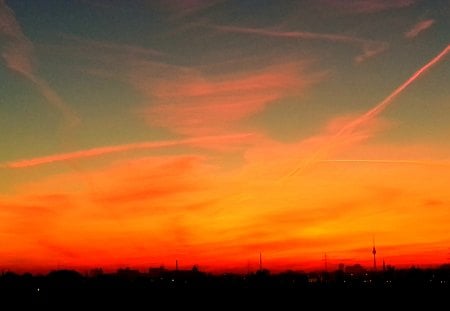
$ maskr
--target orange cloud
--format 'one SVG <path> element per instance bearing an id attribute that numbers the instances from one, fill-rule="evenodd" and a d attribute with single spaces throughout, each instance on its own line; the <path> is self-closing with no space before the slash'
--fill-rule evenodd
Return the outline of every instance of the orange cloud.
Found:
<path id="1" fill-rule="evenodd" d="M 323 252 L 329 253 L 330 267 L 335 260 L 351 263 L 359 262 L 370 265 L 370 247 L 372 235 L 376 234 L 378 252 L 392 264 L 402 264 L 423 250 L 422 244 L 437 251 L 444 240 L 450 240 L 447 228 L 450 199 L 447 188 L 450 166 L 424 165 L 409 163 L 359 161 L 357 165 L 339 161 L 318 162 L 313 169 L 291 177 L 288 182 L 279 183 L 275 177 L 290 169 L 298 160 L 298 153 L 308 154 L 315 142 L 284 144 L 259 137 L 247 150 L 243 165 L 225 170 L 223 160 L 213 157 L 190 155 L 168 157 L 148 157 L 111 163 L 104 167 L 52 176 L 16 188 L 16 192 L 0 200 L 1 227 L 6 228 L 0 236 L 3 247 L 1 255 L 10 267 L 21 266 L 13 258 L 28 258 L 27 267 L 53 266 L 58 262 L 70 267 L 99 265 L 112 268 L 126 265 L 145 268 L 149 265 L 171 265 L 176 258 L 185 268 L 197 264 L 212 271 L 233 269 L 245 271 L 248 265 L 256 268 L 258 252 L 263 252 L 265 266 L 270 269 L 305 268 L 317 268 L 320 264 Z M 399 149 L 395 146 L 365 145 L 351 152 L 360 155 L 368 154 L 379 159 L 399 159 L 393 156 L 410 156 L 413 161 L 433 146 Z M 424 263 L 434 263 L 442 258 L 437 255 L 422 258 Z M 32 249 L 33 257 L 25 255 Z M 54 263 L 47 262 L 49 257 L 54 259 Z"/>
<path id="2" fill-rule="evenodd" d="M 182 156 L 173 158 L 157 159 L 141 159 L 133 161 L 127 161 L 125 166 L 118 166 L 106 174 L 98 173 L 94 177 L 97 187 L 92 195 L 93 202 L 101 204 L 107 204 L 111 206 L 119 206 L 123 204 L 137 202 L 156 202 L 162 200 L 168 201 L 162 207 L 162 212 L 167 206 L 169 201 L 175 200 L 176 196 L 199 191 L 205 190 L 206 185 L 201 182 L 202 178 L 197 171 L 207 167 L 203 162 L 202 158 L 194 156 Z M 111 174 L 119 177 L 119 181 L 107 181 Z M 154 213 L 159 210 L 159 206 L 152 206 L 152 212 Z M 198 176 L 200 180 L 196 182 L 194 176 Z M 123 183 L 124 180 L 129 180 L 128 184 Z M 157 180 L 157 183 L 153 183 L 152 180 Z M 142 169 L 142 173 L 137 171 Z M 189 208 L 193 208 L 189 203 Z"/>
<path id="3" fill-rule="evenodd" d="M 102 266 L 110 269 L 127 266 L 144 269 L 162 264 L 172 268 L 176 258 L 184 269 L 198 263 L 201 269 L 247 271 L 257 269 L 258 253 L 263 252 L 264 266 L 272 270 L 322 268 L 323 252 L 328 254 L 330 269 L 340 262 L 371 265 L 372 235 L 376 235 L 378 255 L 390 264 L 400 265 L 409 264 L 419 257 L 422 264 L 442 263 L 448 255 L 450 207 L 449 181 L 450 167 L 443 157 L 449 153 L 445 146 L 375 144 L 367 139 L 388 125 L 378 117 L 407 87 L 448 54 L 450 46 L 418 71 L 384 100 L 360 116 L 334 118 L 320 135 L 288 143 L 273 140 L 261 134 L 238 134 L 241 121 L 262 111 L 270 105 L 303 93 L 309 86 L 324 78 L 323 74 L 306 72 L 306 65 L 298 63 L 283 63 L 244 73 L 212 75 L 211 70 L 167 65 L 149 60 L 160 55 L 151 50 L 128 46 L 121 50 L 119 46 L 99 42 L 80 42 L 82 53 L 90 48 L 101 52 L 90 54 L 103 66 L 123 60 L 126 66 L 113 73 L 95 67 L 92 72 L 128 82 L 145 96 L 145 116 L 150 124 L 162 126 L 190 138 L 101 147 L 5 163 L 2 168 L 35 167 L 31 170 L 6 170 L 10 177 L 27 173 L 27 183 L 14 184 L 8 195 L 0 195 L 0 255 L 3 267 L 14 269 L 42 269 Z M 51 173 L 53 168 L 41 165 L 81 159 L 88 161 L 103 155 L 173 146 L 177 155 L 144 157 L 135 152 L 132 159 L 125 157 L 96 166 L 92 165 L 75 171 L 62 172 L 42 178 L 32 173 Z M 365 40 L 327 34 L 266 32 L 262 30 L 250 30 L 257 35 L 323 40 L 356 44 L 364 49 Z M 0 19 L 1 32 L 17 34 L 17 25 Z M 18 60 L 24 75 L 32 71 L 23 60 Z M 292 173 L 299 165 L 305 167 L 300 174 Z M 339 152 L 339 157 L 330 156 Z"/>
<path id="4" fill-rule="evenodd" d="M 211 66 L 195 68 L 167 64 L 156 59 L 166 56 L 155 51 L 134 46 L 120 45 L 81 39 L 67 35 L 65 38 L 74 43 L 64 47 L 46 46 L 49 51 L 68 53 L 82 58 L 95 59 L 96 68 L 82 69 L 85 73 L 103 78 L 114 79 L 131 85 L 145 96 L 148 108 L 136 112 L 144 115 L 151 125 L 168 128 L 174 132 L 195 136 L 213 135 L 229 133 L 229 129 L 238 130 L 239 121 L 262 111 L 269 105 L 286 98 L 304 93 L 305 89 L 325 78 L 324 72 L 311 72 L 308 67 L 309 62 L 288 62 L 270 65 L 246 73 L 226 74 L 211 74 Z M 124 65 L 111 71 L 111 65 L 117 66 L 118 62 Z"/>
<path id="5" fill-rule="evenodd" d="M 415 38 L 417 36 L 421 33 L 429 28 L 433 25 L 435 21 L 433 19 L 429 19 L 420 22 L 413 26 L 410 30 L 405 33 L 405 37 L 409 39 Z"/>
<path id="6" fill-rule="evenodd" d="M 195 68 L 172 65 L 153 59 L 161 56 L 150 50 L 126 46 L 120 50 L 117 45 L 100 42 L 75 39 L 75 45 L 61 48 L 46 46 L 55 52 L 73 53 L 79 57 L 94 58 L 97 64 L 96 68 L 82 69 L 86 74 L 108 79 L 115 79 L 132 86 L 145 96 L 147 108 L 136 111 L 140 116 L 145 115 L 146 119 L 151 125 L 167 128 L 174 132 L 192 136 L 218 135 L 227 134 L 230 130 L 239 132 L 239 121 L 262 111 L 269 105 L 283 99 L 304 93 L 307 88 L 325 78 L 325 72 L 311 72 L 307 68 L 310 62 L 288 62 L 270 65 L 246 73 L 226 74 L 211 74 L 211 66 Z M 124 66 L 111 71 L 109 66 L 118 62 Z"/>
<path id="7" fill-rule="evenodd" d="M 144 249 L 148 260 L 151 253 L 157 258 L 165 257 L 163 249 L 170 245 L 169 253 L 176 252 L 178 248 L 189 242 L 190 228 L 192 224 L 184 224 L 189 215 L 211 213 L 217 200 L 215 191 L 208 192 L 214 184 L 207 174 L 214 174 L 214 167 L 204 164 L 203 159 L 193 156 L 179 156 L 181 157 L 147 158 L 115 164 L 106 169 L 84 172 L 81 180 L 78 172 L 57 176 L 21 187 L 20 192 L 13 201 L 19 202 L 12 205 L 6 199 L 0 202 L 3 217 L 0 225 L 9 233 L 0 237 L 3 242 L 14 243 L 3 257 L 8 258 L 15 256 L 28 258 L 36 264 L 44 263 L 49 256 L 66 263 L 79 264 L 83 262 L 96 263 L 98 258 L 93 258 L 88 250 L 97 250 L 105 265 L 113 264 L 117 266 L 122 260 L 131 265 L 138 253 Z M 31 248 L 27 243 L 33 244 L 34 256 L 27 257 L 25 252 Z M 85 234 L 92 235 L 90 242 L 86 244 L 84 238 L 79 238 Z M 48 213 L 43 213 L 37 206 L 44 206 Z M 33 213 L 37 213 L 40 217 L 32 217 Z M 34 229 L 41 233 L 35 236 Z M 18 209 L 21 203 L 25 208 Z M 14 254 L 18 247 L 21 251 Z M 141 250 L 137 252 L 133 245 Z M 84 228 L 81 234 L 80 225 Z M 47 261 L 47 265 L 55 263 Z M 46 230 L 40 230 L 42 225 Z M 138 259 L 141 264 L 143 259 Z"/>
<path id="8" fill-rule="evenodd" d="M 268 67 L 260 71 L 245 74 L 208 76 L 194 69 L 181 69 L 170 72 L 166 79 L 154 81 L 138 73 L 132 78 L 132 83 L 152 100 L 152 105 L 146 112 L 147 118 L 150 124 L 163 127 L 167 127 L 172 130 L 183 134 L 196 135 L 221 134 L 235 128 L 236 122 L 261 111 L 268 105 L 288 96 L 301 93 L 306 88 L 323 77 L 319 74 L 306 74 L 300 64 L 291 63 Z"/>

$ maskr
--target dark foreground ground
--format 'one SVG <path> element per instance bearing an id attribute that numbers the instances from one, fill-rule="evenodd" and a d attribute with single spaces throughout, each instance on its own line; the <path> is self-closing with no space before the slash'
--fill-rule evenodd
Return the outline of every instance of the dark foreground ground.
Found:
<path id="1" fill-rule="evenodd" d="M 290 271 L 273 275 L 267 270 L 245 275 L 231 274 L 212 275 L 196 270 L 170 271 L 162 268 L 152 269 L 145 273 L 129 269 L 122 269 L 112 274 L 105 274 L 98 270 L 90 275 L 82 275 L 76 271 L 68 270 L 53 271 L 46 275 L 40 275 L 5 273 L 0 276 L 0 310 L 14 309 L 26 306 L 56 306 L 62 310 L 73 307 L 118 307 L 122 309 L 144 306 L 158 306 L 158 310 L 173 307 L 207 307 L 211 309 L 259 308 L 284 309 L 292 305 L 299 307 L 355 307 L 359 309 L 369 309 L 376 307 L 384 309 L 395 304 L 403 309 L 407 306 L 421 307 L 427 310 L 441 309 L 450 310 L 450 266 L 445 265 L 438 269 L 412 269 L 397 270 L 393 269 L 376 272 L 361 271 L 343 272 L 345 271 L 306 273 Z"/>

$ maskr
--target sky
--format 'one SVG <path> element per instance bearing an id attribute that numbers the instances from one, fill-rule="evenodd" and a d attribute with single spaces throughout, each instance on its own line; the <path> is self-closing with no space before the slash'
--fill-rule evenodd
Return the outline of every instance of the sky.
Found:
<path id="1" fill-rule="evenodd" d="M 175 259 L 183 270 L 196 265 L 204 271 L 256 271 L 261 253 L 264 267 L 274 271 L 323 269 L 325 254 L 328 268 L 359 263 L 369 268 L 373 265 L 372 248 L 375 243 L 378 267 L 382 262 L 399 267 L 438 265 L 450 261 L 450 84 L 450 4 L 443 0 L 307 0 L 299 1 L 239 0 L 66 0 L 0 0 L 0 270 L 46 271 L 58 268 L 88 269 L 93 267 L 146 269 L 153 266 L 175 267 Z"/>

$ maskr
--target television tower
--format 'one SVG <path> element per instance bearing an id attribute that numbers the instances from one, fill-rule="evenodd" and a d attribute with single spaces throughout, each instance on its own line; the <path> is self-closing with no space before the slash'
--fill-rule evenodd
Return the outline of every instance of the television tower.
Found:
<path id="1" fill-rule="evenodd" d="M 260 251 L 259 262 L 259 270 L 262 271 L 262 255 Z"/>
<path id="2" fill-rule="evenodd" d="M 376 251 L 374 239 L 373 237 L 373 247 L 372 251 L 373 257 L 373 270 L 375 271 L 377 270 L 376 263 Z"/>

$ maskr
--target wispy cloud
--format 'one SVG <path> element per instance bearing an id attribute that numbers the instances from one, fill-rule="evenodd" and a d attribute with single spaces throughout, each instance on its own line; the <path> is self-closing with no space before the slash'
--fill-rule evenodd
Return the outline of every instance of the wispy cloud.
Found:
<path id="1" fill-rule="evenodd" d="M 191 68 L 172 68 L 165 71 L 167 76 L 163 76 L 164 70 L 160 74 L 160 79 L 154 80 L 151 71 L 138 71 L 131 75 L 131 83 L 140 91 L 148 97 L 152 104 L 145 113 L 149 123 L 154 126 L 166 127 L 176 132 L 195 136 L 212 134 L 222 134 L 236 129 L 236 122 L 262 111 L 268 105 L 286 97 L 301 93 L 309 86 L 323 79 L 324 75 L 320 73 L 308 73 L 304 63 L 287 63 L 272 66 L 246 73 L 230 74 L 205 74 L 202 70 Z"/>
<path id="2" fill-rule="evenodd" d="M 376 42 L 370 42 L 362 43 L 362 52 L 361 54 L 356 56 L 355 60 L 357 63 L 361 63 L 382 53 L 388 49 L 388 43 L 375 41 Z"/>
<path id="3" fill-rule="evenodd" d="M 335 42 L 358 42 L 356 43 L 366 42 L 367 40 L 336 34 L 330 34 L 296 31 L 279 31 L 269 30 L 257 28 L 249 28 L 233 26 L 216 26 L 210 26 L 224 32 L 237 33 L 252 34 L 264 36 L 278 37 L 293 38 L 303 39 L 318 40 L 323 40 Z"/>
<path id="4" fill-rule="evenodd" d="M 433 19 L 429 19 L 420 22 L 413 26 L 410 30 L 405 33 L 405 37 L 409 39 L 415 38 L 417 36 L 424 31 L 430 28 L 435 22 L 435 20 Z"/>
<path id="5" fill-rule="evenodd" d="M 371 120 L 377 116 L 389 106 L 398 95 L 402 92 L 412 83 L 416 80 L 429 69 L 443 59 L 450 51 L 450 45 L 449 45 L 439 53 L 439 54 L 418 70 L 408 79 L 391 93 L 391 94 L 366 113 L 353 121 L 342 128 L 340 132 L 350 131 L 362 125 Z"/>
<path id="6" fill-rule="evenodd" d="M 152 240 L 149 251 L 154 254 L 165 245 L 171 244 L 175 250 L 183 239 L 188 239 L 191 230 L 183 230 L 183 223 L 187 213 L 212 208 L 214 201 L 203 197 L 202 191 L 209 186 L 205 179 L 212 170 L 203 164 L 203 158 L 195 156 L 172 156 L 143 158 L 116 163 L 108 168 L 89 172 L 89 176 L 92 182 L 88 188 L 81 183 L 82 192 L 74 189 L 73 185 L 80 182 L 78 174 L 74 172 L 53 177 L 21 188 L 21 194 L 13 198 L 0 195 L 0 223 L 7 233 L 1 236 L 2 240 L 6 237 L 12 244 L 5 257 L 14 256 L 31 259 L 33 267 L 40 261 L 47 260 L 43 265 L 53 265 L 46 256 L 54 251 L 48 249 L 44 244 L 62 245 L 74 257 L 80 256 L 91 264 L 92 259 L 82 246 L 83 242 L 78 238 L 79 220 L 83 219 L 84 227 L 83 232 L 98 233 L 88 248 L 97 248 L 102 253 L 113 249 L 117 257 L 128 258 L 136 255 L 136 250 L 132 250 L 130 254 L 119 254 L 120 245 L 131 243 L 127 249 L 133 249 L 133 245 L 145 245 L 135 239 L 127 242 L 123 237 L 133 235 L 139 225 L 146 231 L 141 233 L 142 239 Z M 112 239 L 117 242 L 104 249 L 106 239 Z M 60 260 L 69 260 L 65 254 L 53 254 Z M 104 264 L 112 263 L 109 255 L 102 258 Z M 33 256 L 26 256 L 26 252 L 30 250 L 30 244 L 33 251 Z M 111 224 L 121 224 L 116 229 L 111 230 Z M 177 216 L 185 215 L 178 220 Z"/>
<path id="7" fill-rule="evenodd" d="M 333 7 L 336 9 L 346 12 L 353 13 L 374 13 L 387 10 L 394 9 L 404 8 L 415 4 L 418 0 L 320 0 L 321 2 Z"/>
<path id="8" fill-rule="evenodd" d="M 280 187 L 272 178 L 267 178 L 267 170 L 282 170 L 286 158 L 292 158 L 294 149 L 279 142 L 257 142 L 252 147 L 254 154 L 247 154 L 249 162 L 231 171 L 223 168 L 221 162 L 205 156 L 188 155 L 144 157 L 117 161 L 101 167 L 94 167 L 84 172 L 92 182 L 88 185 L 80 181 L 80 173 L 72 171 L 35 180 L 16 188 L 13 198 L 0 196 L 0 226 L 7 229 L 5 235 L 12 244 L 5 244 L 6 260 L 10 260 L 13 255 L 29 259 L 28 268 L 42 262 L 48 265 L 48 257 L 80 264 L 80 257 L 85 264 L 117 267 L 124 263 L 139 266 L 153 262 L 165 265 L 176 257 L 185 265 L 199 264 L 204 269 L 227 269 L 231 266 L 246 267 L 248 259 L 262 249 L 266 255 L 266 264 L 270 269 L 299 267 L 304 268 L 307 261 L 315 261 L 323 249 L 350 258 L 349 262 L 364 262 L 364 252 L 355 251 L 370 242 L 372 232 L 376 229 L 379 244 L 398 245 L 404 243 L 419 243 L 421 239 L 434 249 L 432 243 L 438 239 L 448 239 L 449 233 L 447 227 L 450 197 L 446 187 L 450 167 L 402 163 L 397 165 L 392 161 L 387 170 L 378 163 L 364 162 L 366 170 L 361 170 L 359 165 L 350 165 L 344 170 L 338 165 L 323 162 L 312 172 Z M 392 153 L 411 154 L 410 146 L 402 147 L 400 153 L 394 144 L 382 152 L 372 145 L 367 153 L 387 159 Z M 401 246 L 389 254 L 405 254 Z M 292 147 L 302 149 L 309 146 L 303 144 Z M 433 211 L 423 209 L 433 203 Z M 61 253 L 50 245 L 61 246 Z M 419 150 L 413 154 L 419 157 L 423 153 Z M 25 255 L 33 249 L 31 259 Z M 86 238 L 91 242 L 84 247 Z M 392 259 L 391 264 L 401 263 Z"/>
<path id="9" fill-rule="evenodd" d="M 50 104 L 61 112 L 70 125 L 74 125 L 79 122 L 79 118 L 66 103 L 49 85 L 45 80 L 39 77 L 36 73 L 35 67 L 33 63 L 33 44 L 24 34 L 13 12 L 6 4 L 4 0 L 0 1 L 0 36 L 4 37 L 6 42 L 1 54 L 2 57 L 9 69 L 16 72 L 33 83 Z"/>
<path id="10" fill-rule="evenodd" d="M 42 44 L 38 47 L 48 54 L 57 57 L 70 58 L 77 59 L 77 62 L 73 62 L 74 70 L 90 75 L 111 79 L 116 79 L 126 83 L 125 75 L 135 66 L 140 66 L 135 62 L 144 62 L 149 63 L 163 59 L 168 55 L 154 48 L 131 44 L 89 39 L 69 34 L 63 34 L 60 36 L 62 44 Z M 95 65 L 90 67 L 81 67 L 80 63 L 90 63 Z"/>
<path id="11" fill-rule="evenodd" d="M 336 92 L 307 92 L 315 85 L 328 77 L 316 62 L 286 60 L 285 53 L 264 53 L 264 59 L 235 47 L 241 54 L 222 49 L 212 50 L 214 57 L 200 57 L 197 67 L 183 57 L 171 64 L 154 61 L 160 57 L 169 62 L 172 57 L 147 48 L 64 36 L 62 48 L 38 45 L 60 52 L 76 66 L 89 66 L 88 73 L 118 81 L 137 90 L 131 101 L 138 97 L 142 105 L 133 111 L 150 124 L 185 136 L 171 140 L 147 141 L 67 152 L 0 163 L 1 173 L 14 177 L 7 183 L 9 196 L 0 194 L 0 237 L 2 265 L 8 268 L 22 267 L 30 269 L 40 265 L 48 269 L 59 260 L 65 264 L 108 267 L 170 265 L 176 257 L 185 268 L 197 263 L 203 269 L 256 267 L 257 255 L 262 250 L 265 264 L 271 270 L 317 266 L 323 250 L 330 252 L 330 261 L 365 264 L 372 233 L 377 232 L 380 256 L 414 256 L 426 247 L 436 252 L 421 260 L 431 262 L 446 259 L 441 245 L 448 245 L 450 234 L 448 229 L 450 194 L 448 190 L 450 163 L 439 160 L 448 158 L 448 146 L 390 142 L 386 139 L 360 144 L 388 125 L 380 116 L 405 89 L 450 53 L 448 47 L 370 110 L 357 116 L 333 118 L 326 129 L 317 136 L 308 137 L 307 125 L 337 110 L 324 111 L 323 103 L 329 99 L 340 109 L 346 109 Z M 268 31 L 267 30 L 234 28 L 221 30 L 262 37 L 266 40 L 321 40 L 327 43 L 352 45 L 362 60 L 376 54 L 382 43 L 349 36 L 323 33 Z M 262 133 L 279 134 L 279 122 L 301 122 L 306 118 L 313 118 L 278 140 Z M 30 51 L 16 66 L 31 82 L 36 74 Z M 0 33 L 16 42 L 18 24 L 5 23 L 2 17 Z M 287 183 L 279 183 L 277 178 L 307 166 L 315 168 L 291 173 Z M 65 165 L 76 159 L 82 164 L 82 170 L 73 170 Z M 33 49 L 25 37 L 25 43 L 21 50 Z M 406 258 L 395 261 L 393 257 L 389 264 L 405 263 Z M 19 52 L 6 58 L 12 63 Z M 381 246 L 389 243 L 390 249 L 382 250 Z M 228 60 L 219 66 L 216 60 Z M 64 164 L 57 169 L 50 164 Z M 186 67 L 177 65 L 184 60 Z"/>
<path id="12" fill-rule="evenodd" d="M 356 45 L 362 49 L 362 54 L 356 56 L 355 61 L 358 62 L 362 62 L 383 52 L 388 48 L 388 44 L 385 42 L 371 40 L 350 36 L 338 34 L 320 33 L 297 31 L 279 31 L 256 28 L 251 28 L 231 26 L 222 26 L 212 25 L 213 28 L 223 32 L 232 33 L 237 33 L 262 36 L 303 40 L 316 40 L 332 42 L 352 44 Z"/>
<path id="13" fill-rule="evenodd" d="M 441 61 L 446 55 L 450 53 L 450 45 L 449 45 L 436 56 L 426 64 L 419 69 L 415 73 L 383 100 L 367 112 L 347 123 L 334 133 L 328 136 L 324 136 L 323 141 L 318 149 L 312 157 L 306 161 L 303 162 L 302 165 L 294 169 L 289 175 L 290 177 L 299 171 L 317 161 L 322 159 L 327 156 L 329 152 L 341 145 L 349 140 L 353 140 L 362 134 L 358 131 L 364 130 L 367 125 L 368 125 L 390 105 L 391 105 L 395 98 L 399 95 L 410 85 L 434 65 Z"/>
<path id="14" fill-rule="evenodd" d="M 164 53 L 152 48 L 135 45 L 105 41 L 89 39 L 73 35 L 63 34 L 62 38 L 70 43 L 69 46 L 62 46 L 61 48 L 66 47 L 71 50 L 95 53 L 122 55 L 126 55 L 129 57 L 139 57 L 148 58 L 165 55 Z"/>
<path id="15" fill-rule="evenodd" d="M 242 132 L 238 125 L 241 120 L 261 112 L 268 106 L 288 97 L 303 94 L 311 86 L 327 78 L 326 72 L 311 69 L 312 60 L 293 61 L 285 60 L 269 60 L 267 65 L 244 71 L 240 70 L 236 73 L 229 73 L 229 69 L 219 72 L 213 68 L 217 63 L 191 67 L 168 64 L 160 60 L 166 56 L 151 49 L 114 43 L 94 41 L 71 36 L 63 36 L 69 42 L 63 46 L 43 46 L 51 51 L 89 60 L 95 60 L 95 66 L 82 69 L 84 73 L 107 79 L 115 79 L 130 85 L 143 95 L 145 107 L 135 111 L 152 126 L 167 128 L 173 132 L 191 136 L 220 135 L 231 132 Z M 240 63 L 247 65 L 248 60 L 239 59 Z"/>
<path id="16" fill-rule="evenodd" d="M 169 205 L 173 204 L 174 196 L 184 196 L 189 193 L 201 191 L 209 187 L 201 181 L 202 177 L 198 175 L 198 171 L 206 168 L 205 158 L 201 156 L 185 155 L 181 156 L 142 158 L 132 160 L 124 161 L 105 174 L 101 171 L 94 174 L 97 186 L 94 192 L 92 192 L 91 198 L 94 203 L 103 205 L 105 204 L 117 206 L 128 203 L 157 202 L 161 200 L 167 200 L 169 204 L 163 207 L 159 207 L 155 204 L 152 208 L 152 214 L 164 213 Z M 203 201 L 194 199 L 193 202 L 186 200 L 186 209 L 200 209 Z M 119 180 L 112 182 L 105 181 L 112 175 L 118 176 Z M 151 179 L 157 179 L 159 183 L 152 183 Z M 129 179 L 129 184 L 125 185 L 123 181 Z M 190 173 L 191 177 L 187 177 Z"/>
<path id="17" fill-rule="evenodd" d="M 156 10 L 168 13 L 170 19 L 178 19 L 187 17 L 198 14 L 207 9 L 227 0 L 168 0 L 170 1 L 162 0 L 141 0 L 131 4 L 138 6 L 141 10 L 149 9 Z M 76 0 L 79 2 L 102 10 L 114 8 L 122 9 L 130 5 L 129 3 L 121 1 L 99 0 Z"/>
<path id="18" fill-rule="evenodd" d="M 221 142 L 232 141 L 236 142 L 236 140 L 249 138 L 252 134 L 245 133 L 247 134 L 241 134 L 217 136 L 211 136 L 199 137 L 181 140 L 175 140 L 152 142 L 142 142 L 122 145 L 101 147 L 67 153 L 58 154 L 30 159 L 24 160 L 20 160 L 7 163 L 0 166 L 6 168 L 24 168 L 59 162 L 93 157 L 132 150 L 152 149 L 183 145 L 189 145 L 200 146 L 203 144 L 207 146 L 209 142 L 216 144 Z"/>
<path id="19" fill-rule="evenodd" d="M 143 95 L 145 107 L 136 111 L 152 126 L 166 128 L 174 132 L 192 136 L 221 135 L 230 131 L 241 132 L 238 125 L 239 121 L 263 111 L 266 107 L 283 99 L 301 94 L 311 86 L 325 79 L 327 75 L 324 71 L 311 70 L 312 60 L 293 61 L 276 59 L 267 61 L 266 65 L 244 71 L 240 70 L 236 73 L 229 73 L 230 69 L 220 72 L 215 69 L 217 62 L 196 67 L 181 66 L 167 63 L 166 55 L 152 49 L 106 42 L 93 41 L 71 36 L 62 37 L 69 42 L 63 46 L 45 46 L 48 50 L 94 61 L 96 66 L 82 69 L 84 73 L 107 79 L 115 79 L 130 85 Z M 239 63 L 247 66 L 251 61 L 239 59 Z M 237 66 L 233 63 L 230 67 Z"/>

